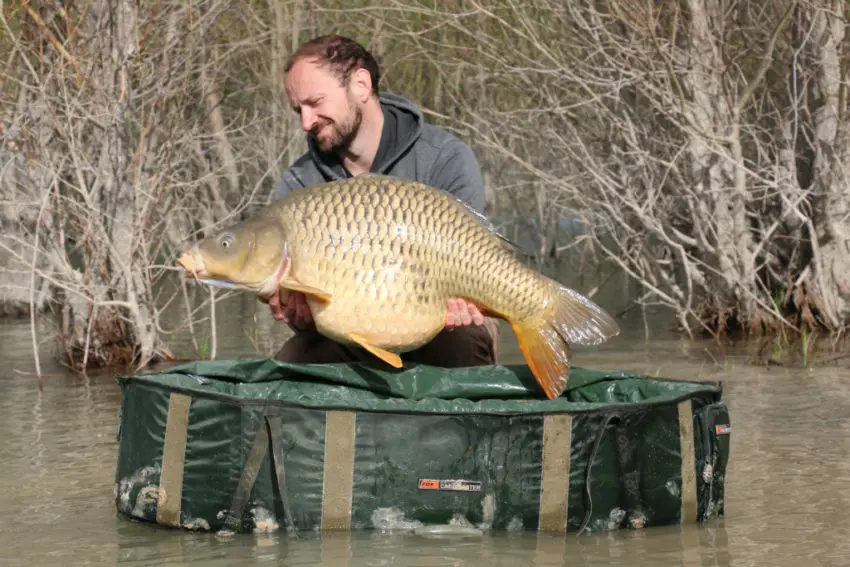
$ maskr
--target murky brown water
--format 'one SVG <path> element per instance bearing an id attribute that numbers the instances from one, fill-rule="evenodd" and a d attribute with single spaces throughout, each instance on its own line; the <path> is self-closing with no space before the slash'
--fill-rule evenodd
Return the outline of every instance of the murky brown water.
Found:
<path id="1" fill-rule="evenodd" d="M 733 424 L 731 459 L 727 475 L 725 519 L 695 527 L 654 528 L 560 538 L 529 533 L 438 537 L 404 534 L 304 535 L 294 540 L 282 535 L 247 535 L 228 539 L 163 529 L 119 520 L 112 506 L 119 390 L 109 374 L 86 379 L 69 376 L 43 360 L 43 371 L 62 374 L 46 380 L 40 390 L 37 379 L 16 372 L 33 370 L 28 322 L 0 324 L 0 565 L 147 565 L 272 563 L 289 565 L 400 566 L 628 565 L 657 566 L 804 566 L 850 564 L 850 392 L 847 369 L 831 368 L 816 370 L 751 366 L 745 354 L 708 354 L 704 345 L 662 337 L 645 344 L 642 337 L 626 335 L 599 349 L 578 352 L 578 365 L 635 371 L 678 378 L 723 379 Z M 251 353 L 250 339 L 241 330 L 219 344 L 219 357 Z M 506 363 L 519 360 L 512 335 L 508 331 L 503 352 Z M 252 327 L 249 316 L 242 330 Z M 260 317 L 265 329 L 272 323 Z"/>

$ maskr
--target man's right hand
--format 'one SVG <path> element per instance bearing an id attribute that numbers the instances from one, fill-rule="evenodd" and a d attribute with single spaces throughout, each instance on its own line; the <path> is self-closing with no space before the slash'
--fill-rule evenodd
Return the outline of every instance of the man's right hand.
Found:
<path id="1" fill-rule="evenodd" d="M 270 308 L 273 318 L 280 320 L 286 323 L 296 330 L 301 331 L 314 330 L 315 326 L 310 309 L 304 294 L 296 292 L 289 292 L 287 300 L 285 304 L 281 306 L 280 291 L 278 288 L 270 297 L 267 302 Z"/>

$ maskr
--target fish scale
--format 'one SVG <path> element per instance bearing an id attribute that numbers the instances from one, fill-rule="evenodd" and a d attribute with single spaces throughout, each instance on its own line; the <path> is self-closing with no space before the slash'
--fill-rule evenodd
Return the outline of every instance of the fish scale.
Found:
<path id="1" fill-rule="evenodd" d="M 360 345 L 395 367 L 404 364 L 399 355 L 425 344 L 444 328 L 449 298 L 463 298 L 478 306 L 485 314 L 509 321 L 527 362 L 548 398 L 559 396 L 566 385 L 570 362 L 569 343 L 596 344 L 620 332 L 612 318 L 587 298 L 519 262 L 501 237 L 491 230 L 479 215 L 446 192 L 420 183 L 386 176 L 368 175 L 321 184 L 290 192 L 255 217 L 188 248 L 178 261 L 189 272 L 208 284 L 235 287 L 266 297 L 279 287 L 283 293 L 296 290 L 306 295 L 318 332 L 340 342 Z"/>

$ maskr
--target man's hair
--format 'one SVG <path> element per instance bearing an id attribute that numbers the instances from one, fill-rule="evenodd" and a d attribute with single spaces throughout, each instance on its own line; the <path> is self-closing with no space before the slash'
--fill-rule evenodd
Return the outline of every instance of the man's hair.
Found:
<path id="1" fill-rule="evenodd" d="M 379 95 L 378 85 L 380 78 L 380 69 L 376 60 L 367 49 L 352 39 L 338 35 L 324 35 L 311 40 L 301 45 L 291 56 L 286 63 L 284 72 L 288 73 L 294 64 L 298 61 L 304 59 L 315 61 L 330 68 L 344 86 L 347 83 L 352 73 L 359 68 L 363 68 L 369 72 L 372 84 L 372 90 L 374 94 Z"/>

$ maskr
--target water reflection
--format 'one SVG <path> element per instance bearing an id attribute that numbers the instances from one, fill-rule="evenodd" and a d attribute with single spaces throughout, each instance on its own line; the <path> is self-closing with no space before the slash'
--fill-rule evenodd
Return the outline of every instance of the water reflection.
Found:
<path id="1" fill-rule="evenodd" d="M 490 534 L 474 537 L 431 537 L 406 534 L 353 533 L 306 534 L 296 538 L 278 534 L 257 534 L 225 539 L 210 535 L 164 533 L 155 528 L 141 527 L 135 537 L 129 534 L 119 544 L 118 562 L 131 562 L 137 565 L 154 565 L 200 563 L 215 565 L 239 563 L 270 563 L 288 565 L 329 565 L 342 567 L 413 566 L 478 566 L 507 567 L 517 565 L 548 567 L 564 565 L 622 565 L 708 567 L 732 565 L 728 551 L 726 528 L 721 523 L 716 525 L 661 528 L 644 531 L 629 531 L 564 538 L 530 533 L 516 534 Z"/>

